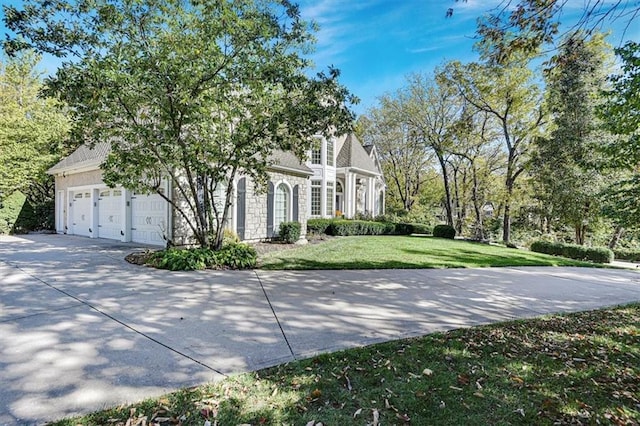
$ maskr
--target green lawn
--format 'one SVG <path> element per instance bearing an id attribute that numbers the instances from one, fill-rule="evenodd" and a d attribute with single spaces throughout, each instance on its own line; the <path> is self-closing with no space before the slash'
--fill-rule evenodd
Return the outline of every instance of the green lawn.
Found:
<path id="1" fill-rule="evenodd" d="M 324 242 L 305 245 L 292 249 L 268 253 L 259 257 L 259 267 L 266 269 L 379 269 L 409 268 L 448 268 L 471 267 L 536 266 L 595 266 L 591 263 L 583 262 L 526 251 L 479 243 L 420 236 L 353 236 L 335 238 Z"/>
<path id="2" fill-rule="evenodd" d="M 581 313 L 551 316 L 447 332 L 328 354 L 259 371 L 235 376 L 219 382 L 188 389 L 129 407 L 120 407 L 76 419 L 67 419 L 54 424 L 62 426 L 89 425 L 114 425 L 159 424 L 203 425 L 206 417 L 214 425 L 344 425 L 404 425 L 567 424 L 637 424 L 640 419 L 640 303 L 627 306 Z"/>

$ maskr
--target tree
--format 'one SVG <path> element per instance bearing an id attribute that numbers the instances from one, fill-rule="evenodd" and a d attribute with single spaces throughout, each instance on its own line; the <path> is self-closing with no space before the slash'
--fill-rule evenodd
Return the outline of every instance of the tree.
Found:
<path id="1" fill-rule="evenodd" d="M 598 115 L 604 123 L 606 129 L 618 137 L 604 147 L 604 153 L 607 158 L 608 165 L 622 175 L 620 179 L 616 180 L 605 193 L 607 200 L 606 210 L 608 214 L 620 227 L 637 227 L 640 222 L 640 207 L 638 201 L 640 194 L 640 42 L 628 42 L 622 47 L 615 49 L 622 62 L 621 73 L 610 76 L 611 89 L 605 92 L 605 101 L 598 110 Z"/>
<path id="2" fill-rule="evenodd" d="M 500 130 L 504 148 L 507 156 L 504 178 L 505 193 L 503 203 L 503 234 L 502 238 L 505 243 L 510 242 L 511 224 L 511 206 L 517 178 L 524 172 L 530 146 L 533 140 L 542 133 L 545 118 L 540 91 L 533 79 L 533 73 L 527 68 L 513 64 L 502 66 L 474 63 L 463 65 L 458 62 L 450 62 L 439 76 L 455 88 L 468 104 L 489 115 Z"/>
<path id="3" fill-rule="evenodd" d="M 553 57 L 547 75 L 547 101 L 553 122 L 553 128 L 548 138 L 537 138 L 536 153 L 532 161 L 533 171 L 540 186 L 538 195 L 553 219 L 574 227 L 576 244 L 584 244 L 587 229 L 601 214 L 600 194 L 605 181 L 600 171 L 597 147 L 608 138 L 595 114 L 601 91 L 605 89 L 607 65 L 607 45 L 602 34 L 595 35 L 586 41 L 581 31 L 568 36 L 557 55 Z"/>
<path id="4" fill-rule="evenodd" d="M 375 144 L 388 185 L 387 205 L 391 207 L 398 204 L 402 213 L 406 214 L 411 212 L 419 198 L 425 184 L 431 180 L 427 172 L 431 164 L 431 158 L 421 142 L 412 131 L 404 119 L 402 100 L 390 95 L 384 95 L 378 99 L 380 106 L 369 111 L 367 116 L 361 117 L 358 121 L 364 141 L 370 142 Z"/>
<path id="5" fill-rule="evenodd" d="M 485 59 L 494 64 L 504 64 L 512 61 L 514 57 L 528 58 L 541 52 L 543 46 L 552 45 L 558 36 L 562 35 L 564 40 L 568 39 L 567 34 L 559 34 L 559 28 L 563 14 L 570 5 L 568 0 L 503 0 L 496 8 L 479 19 L 477 33 L 479 39 L 478 48 Z M 629 28 L 636 20 L 640 14 L 640 7 L 636 1 L 630 0 L 586 0 L 582 5 L 582 14 L 568 31 L 582 36 L 584 40 L 601 30 L 606 22 L 621 21 Z"/>
<path id="6" fill-rule="evenodd" d="M 297 6 L 286 0 L 271 1 L 253 0 L 219 1 L 214 0 L 68 1 L 27 0 L 22 11 L 5 6 L 7 25 L 26 41 L 12 39 L 6 45 L 10 50 L 30 46 L 52 54 L 77 58 L 64 63 L 48 84 L 49 91 L 68 103 L 74 115 L 74 135 L 88 142 L 110 141 L 112 149 L 104 167 L 104 180 L 111 185 L 120 184 L 133 190 L 158 193 L 169 202 L 188 225 L 200 246 L 219 248 L 222 243 L 223 228 L 231 202 L 235 177 L 244 174 L 263 184 L 267 181 L 266 169 L 269 156 L 276 149 L 289 150 L 302 157 L 310 145 L 312 134 L 345 131 L 354 117 L 347 107 L 354 99 L 338 81 L 339 71 L 332 69 L 313 78 L 307 75 L 309 63 L 301 54 L 312 46 L 314 26 L 302 20 Z M 161 179 L 170 179 L 178 199 L 160 191 Z"/>
<path id="7" fill-rule="evenodd" d="M 35 54 L 27 51 L 13 58 L 0 58 L 0 200 L 15 191 L 20 191 L 31 196 L 31 202 L 42 202 L 53 198 L 51 178 L 44 172 L 65 154 L 65 140 L 69 128 L 69 124 L 60 103 L 53 99 L 40 96 L 42 85 L 41 74 L 35 70 L 40 58 Z"/>

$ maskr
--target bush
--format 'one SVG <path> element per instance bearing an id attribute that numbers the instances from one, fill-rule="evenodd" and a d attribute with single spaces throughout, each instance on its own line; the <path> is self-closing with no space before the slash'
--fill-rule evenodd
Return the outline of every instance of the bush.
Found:
<path id="1" fill-rule="evenodd" d="M 448 225 L 436 225 L 433 229 L 433 236 L 441 238 L 454 239 L 455 237 L 456 232 L 454 228 Z"/>
<path id="2" fill-rule="evenodd" d="M 158 251 L 152 254 L 146 263 L 157 268 L 175 271 L 180 271 L 201 270 L 206 269 L 208 265 L 212 263 L 214 255 L 213 251 L 207 248 L 182 249 L 176 248 L 169 248 L 169 249 Z"/>
<path id="3" fill-rule="evenodd" d="M 279 239 L 286 243 L 290 244 L 294 243 L 299 240 L 301 232 L 301 224 L 298 222 L 282 222 L 279 227 Z"/>
<path id="4" fill-rule="evenodd" d="M 234 243 L 223 247 L 220 251 L 214 252 L 216 264 L 208 267 L 219 269 L 221 268 L 242 269 L 247 269 L 255 267 L 257 260 L 257 253 L 254 247 L 244 243 Z"/>
<path id="5" fill-rule="evenodd" d="M 223 231 L 223 246 L 224 246 L 241 242 L 239 237 L 233 230 L 225 228 Z"/>
<path id="6" fill-rule="evenodd" d="M 335 219 L 322 219 L 318 218 L 316 219 L 307 219 L 307 232 L 314 234 L 328 234 L 328 229 L 331 224 Z"/>
<path id="7" fill-rule="evenodd" d="M 538 240 L 531 244 L 531 251 L 558 256 L 566 257 L 577 260 L 589 261 L 599 263 L 610 263 L 613 259 L 614 255 L 612 251 L 607 248 L 601 247 L 589 247 L 572 244 L 566 244 L 555 242 L 551 242 L 542 240 Z"/>
<path id="8" fill-rule="evenodd" d="M 256 265 L 257 258 L 257 254 L 254 248 L 244 243 L 230 243 L 222 247 L 219 251 L 214 251 L 208 248 L 191 248 L 187 249 L 171 248 L 164 250 L 158 251 L 150 255 L 147 264 L 161 269 L 166 269 L 174 271 L 182 271 L 229 268 L 234 269 L 242 269 L 251 268 Z"/>
<path id="9" fill-rule="evenodd" d="M 615 259 L 628 261 L 633 262 L 640 262 L 640 250 L 624 249 L 618 249 L 614 251 Z"/>
<path id="10" fill-rule="evenodd" d="M 390 234 L 394 232 L 395 227 L 393 224 L 370 221 L 352 220 L 333 220 L 327 230 L 327 234 L 337 236 L 364 235 L 377 235 Z"/>

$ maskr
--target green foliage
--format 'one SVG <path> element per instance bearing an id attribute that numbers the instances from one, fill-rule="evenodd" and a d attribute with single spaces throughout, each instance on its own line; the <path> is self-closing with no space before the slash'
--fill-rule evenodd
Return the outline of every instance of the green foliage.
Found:
<path id="1" fill-rule="evenodd" d="M 223 246 L 224 246 L 241 242 L 239 237 L 233 230 L 226 228 L 225 227 L 223 234 Z"/>
<path id="2" fill-rule="evenodd" d="M 385 215 L 378 217 L 374 221 L 343 219 L 309 219 L 307 222 L 307 228 L 310 233 L 341 236 L 354 235 L 400 235 L 421 234 L 431 234 L 431 226 L 427 224 L 418 223 L 396 222 L 389 220 L 398 217 Z"/>
<path id="3" fill-rule="evenodd" d="M 614 249 L 614 256 L 616 260 L 623 260 L 633 262 L 640 262 L 640 250 L 626 249 Z"/>
<path id="4" fill-rule="evenodd" d="M 278 236 L 280 240 L 286 243 L 290 244 L 294 243 L 299 240 L 301 232 L 301 223 L 293 221 L 291 222 L 284 222 L 279 225 L 279 231 Z"/>
<path id="5" fill-rule="evenodd" d="M 362 235 L 380 235 L 392 233 L 394 228 L 393 224 L 383 223 L 373 221 L 353 220 L 346 220 L 338 219 L 332 221 L 327 230 L 327 234 L 337 236 Z"/>
<path id="6" fill-rule="evenodd" d="M 557 242 L 552 242 L 544 240 L 539 240 L 532 243 L 530 249 L 535 252 L 542 253 L 574 259 L 599 263 L 609 263 L 614 259 L 614 254 L 610 249 L 602 247 L 588 247 L 572 244 L 565 244 Z"/>
<path id="7" fill-rule="evenodd" d="M 584 245 L 588 228 L 597 221 L 601 214 L 600 193 L 608 180 L 601 170 L 599 148 L 610 136 L 602 130 L 596 112 L 601 92 L 606 85 L 607 53 L 611 48 L 605 43 L 603 34 L 596 34 L 586 41 L 584 33 L 576 32 L 565 38 L 559 52 L 552 60 L 552 67 L 547 70 L 547 100 L 554 126 L 548 137 L 541 137 L 536 140 L 536 151 L 531 163 L 536 189 L 535 193 L 542 205 L 542 209 L 552 228 L 568 225 L 574 229 L 574 242 Z"/>
<path id="8" fill-rule="evenodd" d="M 150 255 L 147 264 L 162 269 L 166 269 L 174 271 L 185 271 L 209 269 L 220 269 L 224 268 L 239 269 L 245 269 L 254 267 L 257 259 L 257 254 L 254 248 L 244 243 L 232 243 L 223 246 L 220 250 L 215 251 L 208 248 L 192 248 L 186 249 L 174 248 L 158 251 Z"/>
<path id="9" fill-rule="evenodd" d="M 279 148 L 303 157 L 314 135 L 346 131 L 354 117 L 348 106 L 356 100 L 338 80 L 340 72 L 333 68 L 313 75 L 304 53 L 313 46 L 315 26 L 303 20 L 297 5 L 284 1 L 239 0 L 235 1 L 188 1 L 174 0 L 145 2 L 61 0 L 24 0 L 21 11 L 12 5 L 5 8 L 7 26 L 22 38 L 7 41 L 9 49 L 20 49 L 26 45 L 60 56 L 75 55 L 74 60 L 65 61 L 48 83 L 48 92 L 57 95 L 70 106 L 76 136 L 93 141 L 110 141 L 112 150 L 102 170 L 106 184 L 117 184 L 141 192 L 156 192 L 162 178 L 170 179 L 175 190 L 184 196 L 186 202 L 177 209 L 201 247 L 221 247 L 235 178 L 242 173 L 263 186 L 268 178 L 266 171 L 271 153 Z"/>
<path id="10" fill-rule="evenodd" d="M 157 268 L 166 269 L 173 271 L 180 271 L 203 270 L 213 263 L 214 253 L 211 249 L 205 248 L 186 249 L 172 248 L 159 251 L 154 253 L 149 257 L 148 264 Z"/>
<path id="11" fill-rule="evenodd" d="M 328 229 L 334 219 L 319 218 L 307 219 L 307 232 L 311 234 L 328 234 Z"/>
<path id="12" fill-rule="evenodd" d="M 41 96 L 39 92 L 42 88 L 41 75 L 35 70 L 40 58 L 32 52 L 25 52 L 13 58 L 0 57 L 0 200 L 18 190 L 28 195 L 32 185 L 40 185 L 47 190 L 49 198 L 53 197 L 51 185 L 43 185 L 49 178 L 44 172 L 65 154 L 64 142 L 69 128 L 69 122 L 62 110 L 60 103 L 53 99 Z"/>
<path id="13" fill-rule="evenodd" d="M 215 263 L 209 267 L 217 269 L 223 268 L 238 269 L 249 269 L 255 267 L 257 260 L 257 251 L 251 246 L 244 243 L 238 243 L 234 244 L 230 244 L 215 252 Z"/>
<path id="14" fill-rule="evenodd" d="M 433 229 L 433 236 L 441 238 L 454 239 L 456 234 L 455 230 L 452 226 L 448 225 L 440 224 L 442 225 L 436 225 Z"/>
<path id="15" fill-rule="evenodd" d="M 0 201 L 0 234 L 5 234 L 24 233 L 36 228 L 37 223 L 39 218 L 24 194 L 20 191 L 16 191 Z"/>

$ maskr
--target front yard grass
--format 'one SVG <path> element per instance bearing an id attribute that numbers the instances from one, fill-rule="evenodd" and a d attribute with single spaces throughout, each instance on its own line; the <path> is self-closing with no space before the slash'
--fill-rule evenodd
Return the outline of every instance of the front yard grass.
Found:
<path id="1" fill-rule="evenodd" d="M 277 270 L 284 269 L 370 269 L 492 267 L 521 266 L 596 266 L 592 263 L 583 262 L 521 250 L 486 244 L 421 236 L 353 236 L 336 238 L 317 244 L 310 244 L 293 249 L 267 253 L 261 256 L 258 261 L 258 267 L 265 269 Z"/>
<path id="2" fill-rule="evenodd" d="M 89 425 L 181 424 L 203 426 L 206 417 L 213 425 L 329 425 L 532 424 L 637 424 L 640 420 L 640 303 L 627 306 L 565 315 L 556 315 L 439 333 L 323 355 L 255 372 L 238 375 L 216 383 L 188 389 L 129 407 L 121 407 L 53 424 L 62 426 Z"/>

